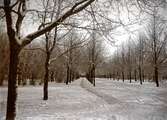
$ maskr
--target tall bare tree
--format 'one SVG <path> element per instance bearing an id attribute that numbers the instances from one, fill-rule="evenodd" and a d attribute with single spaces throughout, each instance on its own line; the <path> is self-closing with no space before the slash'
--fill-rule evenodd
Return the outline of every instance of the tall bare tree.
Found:
<path id="1" fill-rule="evenodd" d="M 15 113 L 16 107 L 15 107 L 17 95 L 16 79 L 17 77 L 17 66 L 19 62 L 19 54 L 22 49 L 27 45 L 31 43 L 34 39 L 40 36 L 53 29 L 57 26 L 59 25 L 70 16 L 75 14 L 81 11 L 91 4 L 91 3 L 95 1 L 96 0 L 83 0 L 74 2 L 74 4 L 56 20 L 50 23 L 46 26 L 40 30 L 34 32 L 24 37 L 22 37 L 21 33 L 22 29 L 21 29 L 27 10 L 27 5 L 26 7 L 27 0 L 16 0 L 15 2 L 10 0 L 4 0 L 4 6 L 0 7 L 1 8 L 3 9 L 5 14 L 6 20 L 7 33 L 9 38 L 10 46 L 10 59 L 9 72 L 8 89 L 7 108 L 6 116 L 6 120 L 13 120 L 15 119 L 16 111 Z M 13 14 L 16 14 L 16 22 L 14 21 Z"/>
<path id="2" fill-rule="evenodd" d="M 121 67 L 122 71 L 121 69 L 122 79 L 124 83 L 125 77 L 125 62 L 126 64 L 125 59 L 125 51 L 124 44 L 122 44 L 121 57 Z"/>
<path id="3" fill-rule="evenodd" d="M 140 33 L 139 32 L 138 45 L 138 50 L 137 48 L 138 54 L 138 67 L 139 77 L 140 83 L 141 85 L 144 80 L 144 47 L 145 39 L 146 39 L 144 34 Z"/>
<path id="4" fill-rule="evenodd" d="M 130 81 L 131 84 L 132 80 L 132 53 L 131 42 L 130 44 L 131 40 L 130 42 L 131 39 L 129 39 L 128 47 L 127 58 L 127 65 L 128 69 L 127 67 L 128 71 L 128 78 Z"/>
<path id="5" fill-rule="evenodd" d="M 153 66 L 154 72 L 153 76 L 153 80 L 156 82 L 156 86 L 159 87 L 159 68 L 160 64 L 162 64 L 166 59 L 166 55 L 163 54 L 165 49 L 165 48 L 167 41 L 167 36 L 165 30 L 166 26 L 161 20 L 161 18 L 160 20 L 157 13 L 158 11 L 157 9 L 159 8 L 154 7 L 154 10 L 152 16 L 151 24 L 148 25 L 148 29 L 146 30 L 148 35 L 148 41 L 150 44 L 150 46 L 147 42 L 147 44 L 150 49 L 149 53 L 150 51 L 151 62 Z M 162 53 L 163 55 L 162 57 Z"/>
<path id="6" fill-rule="evenodd" d="M 45 33 L 45 50 L 44 50 L 46 55 L 45 64 L 45 68 L 44 83 L 43 94 L 44 92 L 43 96 L 43 100 L 47 100 L 48 98 L 48 89 L 49 73 L 50 73 L 49 70 L 49 61 L 52 53 L 56 45 L 57 35 L 57 25 L 54 29 L 54 31 L 52 31 L 51 30 Z M 44 27 L 44 29 L 47 23 L 48 25 L 48 20 L 51 24 L 55 18 L 56 21 L 59 17 L 62 1 L 63 0 L 57 0 L 59 1 L 54 0 L 53 2 L 50 0 L 46 0 L 46 1 L 44 0 L 43 3 L 44 10 L 44 14 L 42 16 L 42 22 L 40 26 L 38 27 Z M 49 7 L 52 5 L 50 4 L 53 4 L 53 8 L 51 8 L 51 11 L 53 12 L 48 13 L 49 9 L 50 11 Z M 53 35 L 53 36 L 52 38 L 52 33 Z M 53 33 L 51 32 L 55 32 Z"/>

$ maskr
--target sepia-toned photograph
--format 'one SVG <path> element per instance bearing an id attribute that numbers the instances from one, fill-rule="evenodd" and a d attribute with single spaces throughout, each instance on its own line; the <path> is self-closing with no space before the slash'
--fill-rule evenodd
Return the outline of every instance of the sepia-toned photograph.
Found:
<path id="1" fill-rule="evenodd" d="M 167 120 L 167 0 L 0 0 L 0 120 Z"/>

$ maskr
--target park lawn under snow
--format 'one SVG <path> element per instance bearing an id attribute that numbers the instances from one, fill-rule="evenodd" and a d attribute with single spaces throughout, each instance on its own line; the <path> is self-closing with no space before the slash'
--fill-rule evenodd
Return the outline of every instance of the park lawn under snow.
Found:
<path id="1" fill-rule="evenodd" d="M 42 86 L 27 86 L 18 88 L 17 113 L 16 119 L 19 120 L 167 120 L 167 88 L 163 87 L 156 88 L 154 83 L 145 83 L 142 86 L 138 83 L 132 83 L 130 84 L 127 80 L 124 84 L 122 81 L 114 81 L 107 79 L 96 79 L 96 87 L 94 87 L 84 78 L 77 80 L 68 86 L 63 83 L 53 83 L 49 84 L 49 100 L 45 101 L 42 100 L 42 96 L 43 88 Z M 1 87 L 0 89 L 0 120 L 6 119 L 5 118 L 6 105 L 6 101 L 7 87 Z"/>

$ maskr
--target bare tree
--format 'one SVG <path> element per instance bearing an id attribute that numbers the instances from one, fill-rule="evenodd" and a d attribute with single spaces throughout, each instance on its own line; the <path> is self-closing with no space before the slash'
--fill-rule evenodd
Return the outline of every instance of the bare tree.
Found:
<path id="1" fill-rule="evenodd" d="M 95 86 L 96 68 L 99 64 L 100 63 L 102 62 L 102 46 L 100 40 L 99 42 L 100 37 L 94 32 L 96 31 L 92 31 L 90 38 L 89 45 L 87 47 L 87 51 L 88 57 L 87 55 L 88 59 L 88 66 L 87 77 L 90 82 Z"/>
<path id="2" fill-rule="evenodd" d="M 52 22 L 43 28 L 24 37 L 21 36 L 21 30 L 22 24 L 26 14 L 27 10 L 26 5 L 27 1 L 25 0 L 17 0 L 17 1 L 13 3 L 13 1 L 9 0 L 4 0 L 4 6 L 2 7 L 0 7 L 1 8 L 3 9 L 5 14 L 6 20 L 7 33 L 9 38 L 10 44 L 10 59 L 9 72 L 8 89 L 7 108 L 6 120 L 14 120 L 15 118 L 15 110 L 16 110 L 15 106 L 17 95 L 16 79 L 17 77 L 17 66 L 19 61 L 19 57 L 18 57 L 20 52 L 24 47 L 30 43 L 36 38 L 55 28 L 55 27 L 59 25 L 66 19 L 70 16 L 75 14 L 81 11 L 91 4 L 95 0 L 83 0 L 75 2 L 71 7 L 56 20 Z M 13 13 L 17 15 L 16 22 L 15 22 L 13 17 Z M 17 7 L 18 8 L 17 10 L 13 9 Z"/>
<path id="3" fill-rule="evenodd" d="M 125 59 L 125 51 L 124 44 L 122 44 L 121 57 L 121 67 L 122 71 L 121 69 L 122 79 L 124 83 L 125 77 L 125 62 L 126 64 Z"/>
<path id="4" fill-rule="evenodd" d="M 138 44 L 137 48 L 138 47 L 137 49 L 138 53 L 138 67 L 139 77 L 140 83 L 141 85 L 144 80 L 144 46 L 145 40 L 146 38 L 144 34 L 140 33 L 139 32 Z"/>
<path id="5" fill-rule="evenodd" d="M 128 47 L 127 58 L 127 63 L 128 77 L 126 77 L 130 80 L 130 84 L 132 80 L 132 51 L 130 41 L 132 39 L 129 39 Z"/>
<path id="6" fill-rule="evenodd" d="M 45 33 L 45 50 L 44 50 L 46 55 L 45 64 L 45 68 L 44 83 L 43 94 L 44 92 L 43 96 L 43 100 L 47 100 L 48 98 L 48 89 L 49 73 L 50 73 L 49 70 L 49 61 L 52 53 L 56 45 L 57 37 L 57 25 L 54 29 L 54 31 L 49 31 Z M 43 1 L 44 13 L 44 15 L 42 15 L 42 22 L 40 26 L 38 27 L 44 27 L 44 29 L 48 21 L 51 23 L 52 23 L 53 19 L 57 20 L 59 17 L 62 1 L 63 0 L 54 1 L 52 2 L 49 0 L 45 1 Z M 50 9 L 48 8 L 52 5 L 50 4 L 53 4 L 53 8 L 51 8 L 51 12 L 52 11 L 54 11 L 49 13 L 48 12 Z M 51 34 L 51 32 L 53 32 L 55 33 L 52 33 L 53 34 L 53 38 Z M 48 19 L 48 14 L 49 14 L 50 17 Z M 57 9 L 56 7 L 57 4 Z M 56 12 L 56 16 L 55 14 Z"/>
<path id="7" fill-rule="evenodd" d="M 76 47 L 75 44 L 76 46 L 76 38 L 77 40 L 75 33 L 74 28 L 71 32 L 71 34 L 70 34 L 68 43 L 67 48 L 67 52 L 68 50 L 67 54 L 66 59 L 67 57 L 66 64 L 67 68 L 65 69 L 67 69 L 67 73 L 65 74 L 67 74 L 66 83 L 67 85 L 70 81 L 70 84 L 72 80 L 73 82 L 74 77 L 73 79 L 74 75 L 73 77 L 74 67 L 73 69 L 74 65 L 74 49 L 71 48 Z"/>
<path id="8" fill-rule="evenodd" d="M 160 64 L 162 64 L 166 59 L 166 55 L 165 55 L 162 53 L 166 53 L 163 51 L 166 49 L 164 49 L 166 45 L 167 41 L 167 36 L 164 30 L 166 28 L 165 24 L 162 23 L 160 19 L 158 21 L 157 9 L 158 8 L 154 7 L 154 12 L 152 13 L 154 13 L 152 17 L 153 17 L 151 24 L 147 25 L 149 26 L 147 30 L 148 38 L 148 42 L 150 42 L 150 46 L 147 42 L 147 46 L 148 44 L 150 48 L 150 57 L 152 58 L 151 61 L 152 64 L 154 69 L 153 79 L 156 83 L 156 86 L 159 87 L 159 68 Z M 161 55 L 163 54 L 163 56 Z"/>

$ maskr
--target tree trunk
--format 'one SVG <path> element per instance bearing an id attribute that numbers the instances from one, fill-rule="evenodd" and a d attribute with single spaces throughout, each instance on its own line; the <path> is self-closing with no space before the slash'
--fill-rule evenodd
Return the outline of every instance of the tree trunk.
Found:
<path id="1" fill-rule="evenodd" d="M 44 83 L 44 90 L 43 88 L 44 93 L 43 100 L 48 100 L 48 88 L 49 74 L 49 64 L 50 54 L 51 53 L 47 52 L 45 64 L 45 70 Z"/>
<path id="2" fill-rule="evenodd" d="M 135 81 L 137 81 L 136 72 L 136 68 L 134 72 L 136 73 L 134 73 L 135 79 Z"/>
<path id="3" fill-rule="evenodd" d="M 54 72 L 52 70 L 51 75 L 51 77 L 50 78 L 52 83 L 54 80 Z"/>
<path id="4" fill-rule="evenodd" d="M 70 67 L 69 72 L 69 83 L 71 83 L 72 79 L 72 71 Z"/>
<path id="5" fill-rule="evenodd" d="M 16 83 L 17 79 L 17 68 L 19 60 L 19 56 L 20 50 L 16 44 L 11 42 L 10 45 L 10 58 L 9 71 L 8 86 L 8 90 L 7 105 L 6 120 L 14 120 L 16 115 L 16 107 L 17 91 L 17 87 Z"/>
<path id="6" fill-rule="evenodd" d="M 129 71 L 129 76 L 130 84 L 132 82 L 131 77 L 131 71 Z"/>
<path id="7" fill-rule="evenodd" d="M 21 85 L 22 81 L 21 79 L 21 75 L 19 74 L 17 74 L 17 77 L 18 85 Z"/>
<path id="8" fill-rule="evenodd" d="M 93 63 L 93 71 L 92 72 L 93 84 L 95 87 L 95 67 Z"/>
<path id="9" fill-rule="evenodd" d="M 5 73 L 2 73 L 0 76 L 0 86 L 3 86 L 4 79 L 5 75 Z"/>
<path id="10" fill-rule="evenodd" d="M 122 79 L 124 83 L 124 71 L 122 71 Z"/>
<path id="11" fill-rule="evenodd" d="M 117 71 L 117 81 L 119 81 L 119 73 Z"/>
<path id="12" fill-rule="evenodd" d="M 145 77 L 144 70 L 142 70 L 142 81 L 144 82 Z"/>
<path id="13" fill-rule="evenodd" d="M 139 77 L 140 83 L 142 86 L 142 75 L 141 66 L 139 66 Z"/>
<path id="14" fill-rule="evenodd" d="M 71 71 L 72 77 L 72 81 L 74 81 L 75 77 L 74 71 L 73 70 Z"/>
<path id="15" fill-rule="evenodd" d="M 157 88 L 158 87 L 159 87 L 158 74 L 158 67 L 156 65 L 154 68 L 154 75 Z"/>
<path id="16" fill-rule="evenodd" d="M 115 76 L 116 76 L 114 71 L 113 74 L 113 80 L 115 80 Z"/>
<path id="17" fill-rule="evenodd" d="M 66 85 L 68 85 L 69 79 L 69 65 L 67 65 L 67 76 L 66 81 Z"/>

